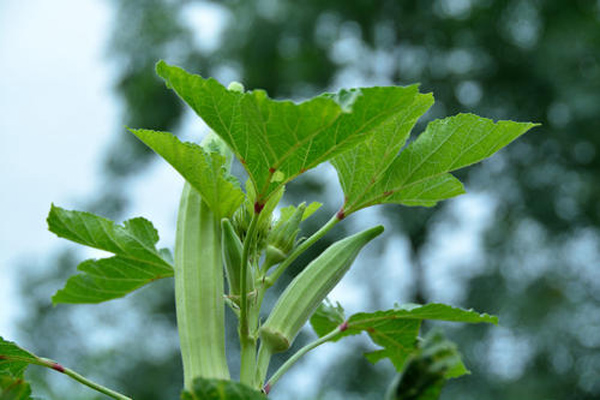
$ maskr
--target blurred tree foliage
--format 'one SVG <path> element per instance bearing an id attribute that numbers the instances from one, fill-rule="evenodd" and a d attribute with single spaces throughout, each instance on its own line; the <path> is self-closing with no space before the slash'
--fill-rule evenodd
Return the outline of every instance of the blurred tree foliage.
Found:
<path id="1" fill-rule="evenodd" d="M 485 206 L 493 209 L 484 225 L 479 259 L 451 260 L 455 275 L 445 273 L 443 285 L 453 288 L 449 301 L 500 315 L 502 328 L 448 327 L 451 337 L 458 342 L 474 375 L 452 382 L 442 396 L 449 399 L 597 399 L 600 395 L 600 211 L 600 3 L 592 1 L 528 0 L 423 0 L 419 1 L 263 0 L 194 1 L 190 0 L 130 0 L 113 2 L 116 10 L 115 32 L 109 52 L 120 70 L 116 90 L 122 100 L 125 125 L 177 131 L 183 107 L 154 75 L 153 65 L 160 57 L 225 82 L 238 78 L 249 88 L 265 88 L 273 97 L 290 96 L 298 99 L 343 86 L 422 83 L 422 91 L 434 91 L 437 101 L 426 117 L 431 119 L 460 112 L 473 112 L 488 117 L 540 122 L 544 124 L 485 164 L 465 173 L 468 191 L 483 194 Z M 76 324 L 86 306 L 48 308 L 48 295 L 59 286 L 53 275 L 28 281 L 25 291 L 41 295 L 30 297 L 32 313 L 22 327 L 30 336 L 31 350 L 56 357 L 73 356 L 64 363 L 78 364 L 122 388 L 136 398 L 151 399 L 175 398 L 181 378 L 177 353 L 171 288 L 161 285 L 162 296 L 147 290 L 115 305 L 104 305 L 92 311 L 98 327 L 126 337 L 116 343 L 128 347 L 109 351 L 89 345 L 90 333 Z M 409 243 L 414 292 L 397 294 L 397 299 L 424 301 L 440 298 L 432 283 L 439 268 L 430 264 L 442 231 L 451 236 L 463 217 L 451 201 L 433 210 L 381 207 L 394 232 Z M 88 208 L 115 217 L 127 210 L 127 182 L 153 158 L 141 144 L 120 131 L 105 161 L 106 189 Z M 392 373 L 385 365 L 370 369 L 352 348 L 318 379 L 320 398 L 380 398 Z M 288 189 L 289 201 L 301 201 L 307 192 L 319 194 L 328 183 L 313 175 Z M 63 255 L 56 260 L 56 275 L 75 270 L 73 256 Z M 371 303 L 380 307 L 378 290 L 394 290 L 373 281 Z M 116 308 L 134 308 L 118 323 L 109 318 Z M 217 39 L 205 36 L 212 23 L 222 28 Z M 124 324 L 132 314 L 140 325 Z M 46 334 L 50 332 L 72 332 L 71 336 Z"/>

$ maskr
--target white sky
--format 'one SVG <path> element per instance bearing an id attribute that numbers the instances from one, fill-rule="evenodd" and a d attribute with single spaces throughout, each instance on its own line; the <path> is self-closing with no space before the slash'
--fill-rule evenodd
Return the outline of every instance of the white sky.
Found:
<path id="1" fill-rule="evenodd" d="M 12 283 L 19 272 L 17 268 L 27 268 L 28 261 L 49 255 L 49 250 L 58 243 L 58 239 L 46 230 L 45 218 L 51 203 L 73 206 L 93 193 L 102 153 L 109 141 L 116 123 L 117 105 L 110 91 L 110 77 L 104 55 L 106 39 L 110 33 L 110 10 L 106 1 L 94 0 L 1 0 L 0 5 L 0 123 L 0 334 L 9 338 L 13 335 L 12 320 L 18 310 Z"/>

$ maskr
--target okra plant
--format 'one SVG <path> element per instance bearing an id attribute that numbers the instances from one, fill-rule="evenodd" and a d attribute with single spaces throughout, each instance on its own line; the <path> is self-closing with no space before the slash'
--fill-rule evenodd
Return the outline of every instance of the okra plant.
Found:
<path id="1" fill-rule="evenodd" d="M 419 337 L 421 322 L 426 319 L 473 323 L 497 323 L 497 317 L 442 304 L 396 305 L 387 310 L 346 316 L 342 307 L 325 299 L 349 269 L 362 248 L 384 232 L 380 225 L 346 237 L 331 245 L 290 282 L 264 321 L 261 316 L 264 294 L 302 253 L 352 214 L 368 207 L 386 203 L 427 207 L 465 192 L 463 186 L 451 172 L 485 159 L 532 128 L 535 124 L 490 120 L 466 113 L 430 122 L 423 133 L 407 144 L 411 129 L 434 102 L 433 95 L 420 92 L 418 86 L 359 88 L 324 94 L 300 103 L 270 99 L 263 90 L 246 91 L 238 82 L 225 87 L 213 79 L 207 79 L 159 61 L 156 72 L 208 125 L 212 132 L 199 144 L 182 142 L 170 133 L 133 128 L 129 131 L 163 158 L 186 180 L 180 202 L 174 252 L 156 247 L 160 236 L 148 220 L 134 217 L 121 225 L 96 215 L 52 206 L 47 220 L 50 231 L 62 238 L 114 254 L 107 258 L 86 260 L 52 299 L 53 303 L 98 303 L 119 298 L 156 280 L 174 278 L 176 311 L 184 378 L 182 399 L 261 399 L 269 394 L 283 374 L 308 352 L 322 344 L 365 332 L 377 348 L 365 356 L 373 363 L 387 358 L 399 373 L 386 395 L 390 399 L 436 399 L 445 381 L 468 372 L 455 347 L 438 332 Z M 301 222 L 319 210 L 320 204 L 314 202 L 278 208 L 286 185 L 301 174 L 329 160 L 336 170 L 343 192 L 340 209 L 318 231 L 301 240 Z M 22 374 L 30 363 L 51 368 L 115 399 L 130 398 L 89 380 L 56 362 L 36 355 L 0 338 L 0 384 L 3 398 L 30 399 L 30 389 Z M 237 315 L 240 347 L 240 377 L 231 377 L 226 356 L 224 314 L 227 306 Z M 269 377 L 268 367 L 273 354 L 288 350 L 309 319 L 318 338 L 293 354 Z M 229 173 L 235 157 L 248 174 L 244 187 Z"/>

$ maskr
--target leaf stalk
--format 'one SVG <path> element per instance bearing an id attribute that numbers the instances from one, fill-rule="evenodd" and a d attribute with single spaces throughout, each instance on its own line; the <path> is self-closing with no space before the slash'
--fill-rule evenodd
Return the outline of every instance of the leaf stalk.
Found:
<path id="1" fill-rule="evenodd" d="M 240 305 L 239 334 L 241 350 L 241 360 L 240 381 L 245 384 L 252 385 L 254 378 L 254 371 L 256 355 L 256 338 L 250 335 L 249 322 L 248 314 L 249 314 L 247 286 L 248 283 L 246 278 L 249 259 L 250 257 L 250 250 L 256 235 L 256 230 L 259 218 L 259 213 L 253 213 L 251 221 L 243 243 L 242 257 L 240 271 Z"/>
<path id="2" fill-rule="evenodd" d="M 62 373 L 68 376 L 78 382 L 93 389 L 114 399 L 119 400 L 132 400 L 131 398 L 105 387 L 102 385 L 92 381 L 89 379 L 70 369 L 65 367 L 58 363 L 52 360 L 44 358 L 39 358 L 40 362 L 39 365 L 47 367 Z"/>
<path id="3" fill-rule="evenodd" d="M 295 363 L 307 353 L 317 347 L 333 339 L 337 335 L 347 329 L 347 324 L 343 323 L 327 334 L 303 347 L 293 355 L 273 374 L 265 385 L 263 389 L 267 394 L 272 387 Z"/>

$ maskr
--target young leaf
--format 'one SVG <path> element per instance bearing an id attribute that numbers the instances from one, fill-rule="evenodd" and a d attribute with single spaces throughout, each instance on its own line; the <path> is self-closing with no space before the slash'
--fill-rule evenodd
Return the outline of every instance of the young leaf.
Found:
<path id="1" fill-rule="evenodd" d="M 459 115 L 431 122 L 423 133 L 400 153 L 382 175 L 372 183 L 365 181 L 359 183 L 369 187 L 362 197 L 350 196 L 344 208 L 346 214 L 374 204 L 389 203 L 398 203 L 411 206 L 431 206 L 440 201 L 465 192 L 461 183 L 448 173 L 480 161 L 490 156 L 538 124 L 507 121 L 499 121 L 495 123 L 491 120 L 470 114 L 459 114 Z M 338 164 L 338 173 L 342 181 L 354 172 L 352 168 L 342 167 Z M 370 148 L 360 147 L 357 151 L 370 152 Z"/>
<path id="2" fill-rule="evenodd" d="M 344 337 L 358 334 L 366 330 L 374 343 L 383 348 L 367 355 L 370 361 L 375 362 L 388 357 L 399 372 L 401 370 L 407 358 L 414 351 L 422 320 L 426 319 L 470 323 L 490 323 L 497 324 L 497 317 L 486 314 L 481 314 L 471 310 L 465 310 L 442 304 L 433 303 L 425 305 L 408 304 L 399 308 L 371 313 L 360 313 L 352 315 L 345 323 L 346 328 L 331 340 L 336 341 Z M 314 329 L 320 337 L 324 335 L 322 328 Z"/>
<path id="3" fill-rule="evenodd" d="M 262 204 L 278 188 L 302 173 L 366 140 L 376 129 L 394 119 L 406 102 L 406 88 L 392 87 L 379 87 L 360 89 L 319 96 L 299 104 L 288 101 L 278 101 L 268 98 L 264 91 L 241 92 L 228 90 L 214 79 L 204 79 L 161 61 L 157 65 L 157 72 L 177 93 L 230 147 L 245 167 L 256 190 L 258 201 Z"/>
<path id="4" fill-rule="evenodd" d="M 279 220 L 285 221 L 289 220 L 294 213 L 296 211 L 297 207 L 293 205 L 289 205 L 280 209 L 280 213 Z M 318 202 L 313 202 L 306 207 L 302 216 L 302 222 L 308 218 L 322 206 L 322 204 Z"/>
<path id="5" fill-rule="evenodd" d="M 202 146 L 188 142 L 182 142 L 176 137 L 170 133 L 141 129 L 130 131 L 169 163 L 201 194 L 202 198 L 219 218 L 230 217 L 243 201 L 244 195 L 239 186 L 234 183 L 225 166 L 227 158 L 217 153 L 205 150 Z"/>
<path id="6" fill-rule="evenodd" d="M 344 309 L 338 301 L 335 305 L 328 299 L 326 299 L 315 312 L 310 319 L 310 324 L 319 337 L 322 337 L 332 331 L 343 323 L 345 319 Z"/>
<path id="7" fill-rule="evenodd" d="M 181 396 L 181 400 L 265 400 L 268 398 L 263 394 L 239 382 L 224 380 L 197 378 L 194 381 L 192 391 L 184 391 Z"/>
<path id="8" fill-rule="evenodd" d="M 71 277 L 64 288 L 58 291 L 53 297 L 53 303 L 96 303 L 121 297 L 138 288 L 158 279 L 173 276 L 173 269 L 170 263 L 164 259 L 162 253 L 154 247 L 158 241 L 158 234 L 150 222 L 142 218 L 129 219 L 121 226 L 109 220 L 86 212 L 68 211 L 53 205 L 47 218 L 49 230 L 58 236 L 84 245 L 114 253 L 113 257 L 97 260 L 86 260 L 77 267 L 83 273 Z"/>

